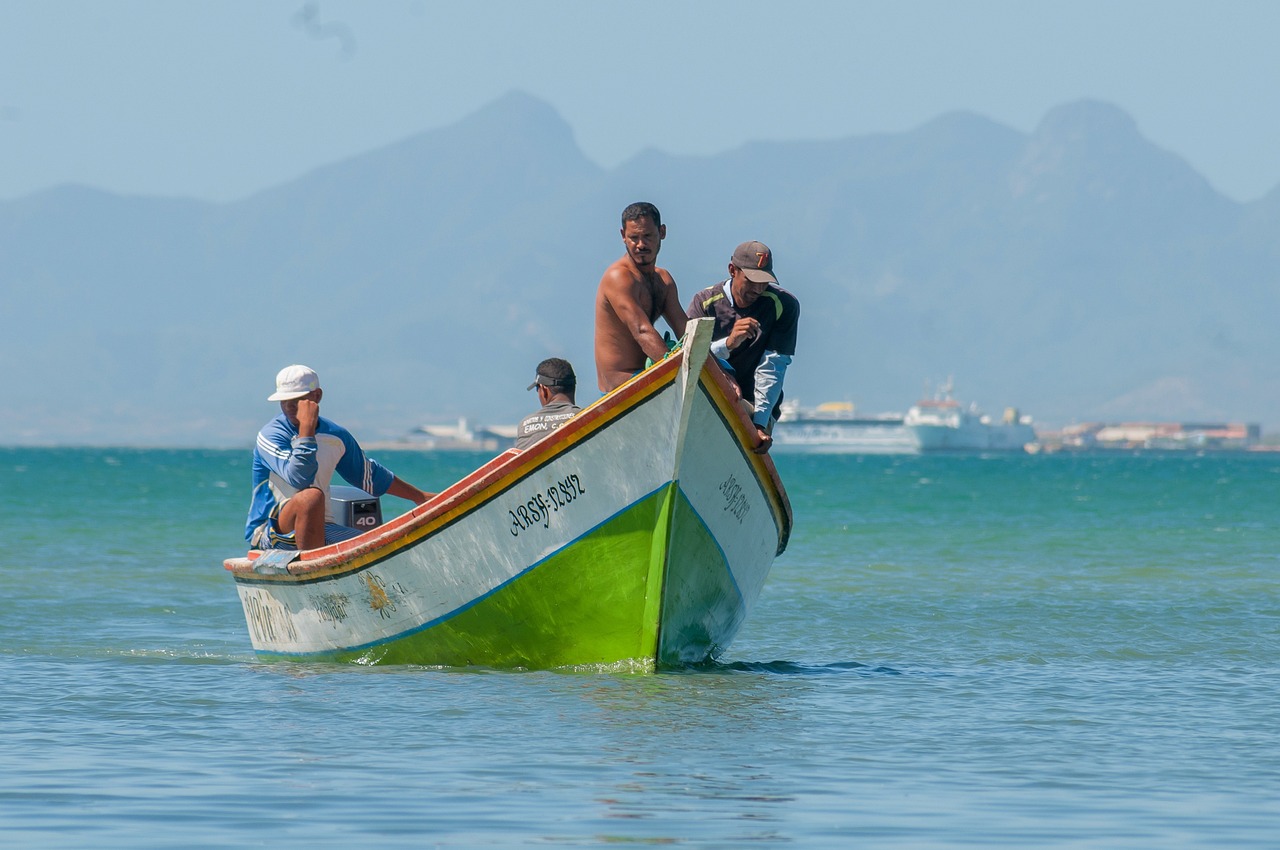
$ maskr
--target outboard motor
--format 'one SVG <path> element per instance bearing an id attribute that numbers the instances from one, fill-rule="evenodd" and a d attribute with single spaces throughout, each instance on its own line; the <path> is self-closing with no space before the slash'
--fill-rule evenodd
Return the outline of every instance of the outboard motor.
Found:
<path id="1" fill-rule="evenodd" d="M 379 498 L 353 486 L 330 484 L 329 504 L 332 515 L 337 523 L 363 532 L 378 527 L 383 521 Z"/>

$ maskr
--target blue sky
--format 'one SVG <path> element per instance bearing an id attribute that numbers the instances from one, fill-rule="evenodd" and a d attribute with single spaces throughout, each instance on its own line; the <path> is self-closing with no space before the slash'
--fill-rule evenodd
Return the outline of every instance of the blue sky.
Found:
<path id="1" fill-rule="evenodd" d="M 1280 49 L 1280 4 L 1268 0 L 1059 2 L 975 0 L 756 2 L 474 2 L 285 0 L 0 0 L 0 200 L 71 181 L 123 193 L 233 200 L 337 160 L 455 121 L 514 88 L 550 102 L 570 124 L 585 154 L 609 167 L 650 146 L 676 154 L 712 154 L 758 139 L 815 139 L 907 130 L 948 111 L 969 110 L 1029 133 L 1051 107 L 1082 98 L 1104 99 L 1128 111 L 1147 138 L 1183 157 L 1221 191 L 1237 200 L 1253 200 L 1280 184 Z"/>

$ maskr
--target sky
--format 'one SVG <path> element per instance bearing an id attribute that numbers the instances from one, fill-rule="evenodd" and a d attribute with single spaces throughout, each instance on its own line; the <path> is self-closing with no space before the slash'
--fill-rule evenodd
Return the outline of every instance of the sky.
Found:
<path id="1" fill-rule="evenodd" d="M 1052 107 L 1084 98 L 1107 101 L 1129 112 L 1146 138 L 1185 159 L 1222 193 L 1237 201 L 1255 200 L 1280 184 L 1279 3 L 1268 0 L 917 0 L 701 1 L 628 3 L 564 0 L 440 3 L 427 0 L 0 0 L 0 201 L 71 182 L 119 193 L 229 201 L 421 132 L 452 124 L 509 91 L 520 90 L 546 101 L 567 121 L 586 156 L 609 168 L 648 148 L 684 155 L 717 154 L 751 141 L 826 139 L 906 131 L 953 110 L 971 111 L 1029 133 Z"/>

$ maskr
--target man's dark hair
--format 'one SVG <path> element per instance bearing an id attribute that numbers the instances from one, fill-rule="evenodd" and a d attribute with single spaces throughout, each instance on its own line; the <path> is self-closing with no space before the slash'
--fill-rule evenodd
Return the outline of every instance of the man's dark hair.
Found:
<path id="1" fill-rule="evenodd" d="M 558 358 L 549 358 L 542 361 L 537 368 L 537 376 L 546 379 L 539 382 L 553 389 L 561 389 L 572 394 L 576 387 L 576 376 L 572 367 L 568 361 Z"/>
<path id="2" fill-rule="evenodd" d="M 628 221 L 637 221 L 642 218 L 650 218 L 656 227 L 661 227 L 661 215 L 656 206 L 647 202 L 637 202 L 631 204 L 624 209 L 621 216 L 621 222 L 623 229 Z"/>

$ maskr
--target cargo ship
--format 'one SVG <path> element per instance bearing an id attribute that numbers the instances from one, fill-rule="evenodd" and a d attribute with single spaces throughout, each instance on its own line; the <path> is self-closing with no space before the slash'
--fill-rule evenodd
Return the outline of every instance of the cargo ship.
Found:
<path id="1" fill-rule="evenodd" d="M 972 404 L 964 406 L 952 396 L 953 384 L 949 378 L 933 397 L 920 400 L 908 410 L 903 423 L 921 453 L 945 451 L 1023 451 L 1036 444 L 1037 437 L 1030 417 L 1022 415 L 1015 407 L 1006 408 L 1001 419 L 996 422 Z"/>
<path id="2" fill-rule="evenodd" d="M 1022 414 L 1015 408 L 1007 408 L 999 421 L 994 420 L 972 404 L 965 406 L 953 398 L 953 383 L 949 379 L 934 395 L 918 401 L 905 413 L 859 415 L 851 402 L 827 402 L 815 408 L 804 408 L 795 402 L 784 402 L 779 419 L 774 428 L 774 452 L 850 454 L 914 454 L 963 451 L 992 452 L 1033 450 L 1038 444 L 1031 418 Z"/>
<path id="3" fill-rule="evenodd" d="M 904 426 L 904 415 L 900 413 L 885 413 L 866 416 L 857 415 L 853 403 L 845 401 L 824 403 L 815 408 L 801 408 L 797 402 L 784 402 L 773 432 L 775 452 L 865 454 L 910 454 L 918 451 L 913 437 Z"/>

